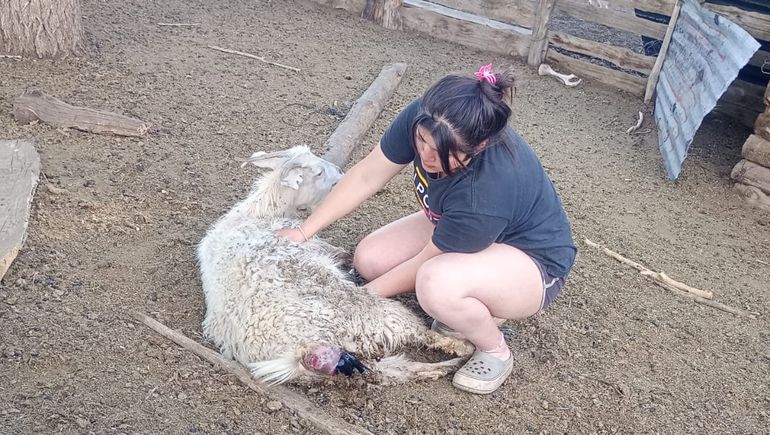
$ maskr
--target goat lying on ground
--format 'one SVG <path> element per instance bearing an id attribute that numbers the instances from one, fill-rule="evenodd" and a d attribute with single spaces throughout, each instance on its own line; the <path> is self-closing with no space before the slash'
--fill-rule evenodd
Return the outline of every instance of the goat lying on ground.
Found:
<path id="1" fill-rule="evenodd" d="M 268 382 L 281 383 L 295 378 L 334 374 L 340 371 L 350 375 L 353 369 L 364 370 L 346 351 L 358 353 L 387 382 L 400 382 L 417 378 L 435 378 L 445 375 L 461 362 L 459 358 L 437 363 L 419 363 L 397 355 L 376 360 L 408 345 L 438 348 L 451 353 L 464 354 L 472 350 L 466 342 L 447 338 L 430 331 L 421 318 L 398 301 L 379 297 L 354 284 L 340 268 L 339 255 L 342 251 L 317 238 L 298 244 L 275 235 L 272 230 L 299 225 L 298 210 L 315 206 L 341 177 L 341 172 L 336 166 L 312 154 L 307 147 L 302 146 L 276 153 L 255 153 L 247 162 L 272 171 L 257 180 L 250 194 L 222 217 L 210 228 L 197 249 L 207 309 L 203 326 L 204 334 L 216 344 L 225 357 L 233 358 L 250 368 L 255 377 Z"/>

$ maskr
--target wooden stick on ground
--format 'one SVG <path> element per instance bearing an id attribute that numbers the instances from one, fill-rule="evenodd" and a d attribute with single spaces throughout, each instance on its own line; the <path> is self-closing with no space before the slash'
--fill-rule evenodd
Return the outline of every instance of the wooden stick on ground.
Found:
<path id="1" fill-rule="evenodd" d="M 205 347 L 177 331 L 172 330 L 157 321 L 142 313 L 132 312 L 133 317 L 161 335 L 216 366 L 218 366 L 234 375 L 249 388 L 274 400 L 278 400 L 302 418 L 313 424 L 320 431 L 331 435 L 342 434 L 361 434 L 372 435 L 366 429 L 354 426 L 344 421 L 331 417 L 317 407 L 304 397 L 283 386 L 268 386 L 255 380 L 246 369 L 236 362 L 231 360 L 227 360 L 218 353 Z"/>
<path id="2" fill-rule="evenodd" d="M 175 27 L 191 27 L 200 26 L 200 23 L 157 23 L 158 26 Z"/>
<path id="3" fill-rule="evenodd" d="M 298 72 L 300 71 L 300 69 L 279 63 L 266 60 L 265 58 L 248 53 L 230 49 L 214 46 L 208 46 L 208 48 L 219 51 L 232 54 L 243 56 L 261 61 L 262 62 L 271 65 L 276 66 L 293 71 Z"/>
<path id="4" fill-rule="evenodd" d="M 654 272 L 646 267 L 627 258 L 613 251 L 587 239 L 585 239 L 585 243 L 590 246 L 598 249 L 602 251 L 607 255 L 612 257 L 621 262 L 628 265 L 637 270 L 643 275 L 648 277 L 660 283 L 674 287 L 682 291 L 689 292 L 701 297 L 708 299 L 713 299 L 713 293 L 709 291 L 706 291 L 691 287 L 683 283 L 674 280 L 662 273 Z"/>
<path id="5" fill-rule="evenodd" d="M 344 167 L 348 161 L 352 150 L 362 139 L 379 115 L 387 101 L 392 95 L 400 83 L 408 65 L 401 63 L 397 63 L 384 66 L 376 79 L 352 107 L 345 118 L 328 139 L 323 147 L 326 151 L 324 158 L 340 167 Z"/>
<path id="6" fill-rule="evenodd" d="M 738 309 L 710 300 L 714 295 L 710 292 L 691 287 L 685 284 L 672 279 L 663 273 L 654 272 L 639 264 L 613 251 L 587 239 L 584 239 L 587 245 L 598 249 L 606 255 L 611 257 L 637 270 L 643 275 L 653 280 L 656 284 L 665 289 L 701 304 L 740 316 L 754 319 L 755 315 L 746 311 Z"/>
<path id="7" fill-rule="evenodd" d="M 681 7 L 682 0 L 677 0 L 671 15 L 667 30 L 653 68 L 650 73 L 646 86 L 644 100 L 645 104 L 650 102 L 652 98 L 668 49 Z"/>
<path id="8" fill-rule="evenodd" d="M 32 90 L 15 99 L 13 113 L 16 121 L 21 124 L 28 124 L 35 121 L 39 121 L 59 127 L 72 128 L 89 132 L 103 134 L 108 133 L 123 136 L 144 136 L 150 128 L 144 122 L 118 114 L 70 105 L 56 98 L 45 94 L 38 90 Z"/>

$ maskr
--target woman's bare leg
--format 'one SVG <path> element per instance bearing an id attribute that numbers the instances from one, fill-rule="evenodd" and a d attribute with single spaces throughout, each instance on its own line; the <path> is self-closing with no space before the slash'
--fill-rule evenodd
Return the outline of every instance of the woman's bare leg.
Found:
<path id="1" fill-rule="evenodd" d="M 387 272 L 396 266 L 414 257 L 424 248 L 433 234 L 434 226 L 426 217 L 422 211 L 404 217 L 384 226 L 365 237 L 356 247 L 353 263 L 355 268 L 362 277 L 368 281 L 372 280 Z"/>
<path id="2" fill-rule="evenodd" d="M 463 335 L 480 350 L 499 350 L 493 354 L 505 360 L 509 354 L 507 346 L 500 347 L 501 334 L 493 317 L 509 319 L 524 319 L 537 313 L 541 308 L 545 291 L 540 270 L 534 262 L 526 253 L 512 246 L 501 244 L 494 244 L 484 250 L 472 254 L 452 253 L 442 254 L 426 262 L 419 270 L 416 281 L 416 291 L 419 303 L 427 313 Z"/>

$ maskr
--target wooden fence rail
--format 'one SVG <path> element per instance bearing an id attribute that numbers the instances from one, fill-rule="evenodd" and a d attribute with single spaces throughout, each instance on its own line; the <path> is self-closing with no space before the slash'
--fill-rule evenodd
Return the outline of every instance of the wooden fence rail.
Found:
<path id="1" fill-rule="evenodd" d="M 311 0 L 326 6 L 345 9 L 359 16 L 374 7 L 398 9 L 402 29 L 424 32 L 435 37 L 486 51 L 527 59 L 530 65 L 536 66 L 546 60 L 568 71 L 642 97 L 657 58 L 627 48 L 553 29 L 551 16 L 567 16 L 628 33 L 638 38 L 646 37 L 663 40 L 669 26 L 636 16 L 635 9 L 670 16 L 676 7 L 677 0 L 494 0 L 341 0 Z M 762 110 L 761 106 L 753 107 L 756 100 L 753 94 L 757 87 L 737 79 L 720 102 L 719 107 L 730 110 L 737 119 L 749 122 Z M 706 7 L 740 25 L 757 39 L 770 41 L 770 15 L 746 11 L 734 7 L 705 3 Z M 770 57 L 770 53 L 761 50 L 750 61 L 751 65 L 760 66 Z"/>

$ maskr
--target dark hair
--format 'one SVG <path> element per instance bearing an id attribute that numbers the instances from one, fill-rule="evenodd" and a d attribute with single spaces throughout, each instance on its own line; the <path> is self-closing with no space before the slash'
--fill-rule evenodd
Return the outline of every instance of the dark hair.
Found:
<path id="1" fill-rule="evenodd" d="M 449 160 L 450 154 L 459 160 L 456 153 L 461 152 L 472 157 L 479 152 L 479 145 L 487 139 L 491 140 L 504 129 L 512 112 L 506 101 L 513 88 L 513 71 L 509 68 L 495 74 L 495 84 L 491 84 L 488 80 L 454 75 L 450 75 L 441 79 L 425 92 L 421 101 L 421 111 L 414 124 L 414 135 L 418 126 L 428 131 L 437 145 L 437 150 L 444 173 L 451 174 Z"/>

